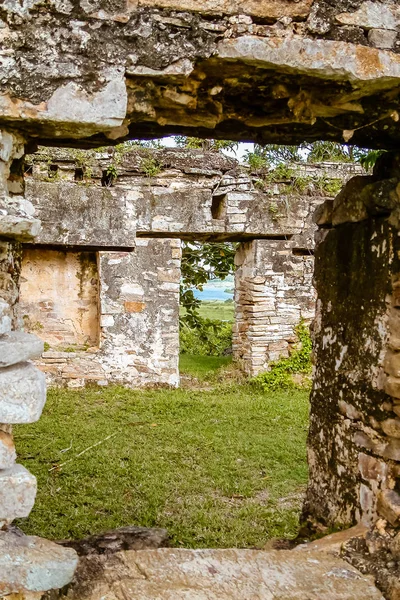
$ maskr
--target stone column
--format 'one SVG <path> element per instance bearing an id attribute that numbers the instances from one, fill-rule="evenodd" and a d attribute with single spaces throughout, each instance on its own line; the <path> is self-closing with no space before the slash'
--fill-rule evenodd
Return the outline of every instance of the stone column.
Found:
<path id="1" fill-rule="evenodd" d="M 179 302 L 181 251 L 179 239 L 136 238 L 136 249 L 132 252 L 100 252 L 100 317 L 101 335 L 99 360 L 104 370 L 107 381 L 122 383 L 135 387 L 150 385 L 162 385 L 174 387 L 179 386 Z"/>
<path id="2" fill-rule="evenodd" d="M 303 517 L 327 525 L 350 525 L 361 520 L 371 524 L 381 515 L 393 525 L 400 525 L 400 237 L 400 156 L 387 153 L 376 165 L 373 176 L 357 177 L 351 179 L 334 201 L 326 201 L 316 212 L 315 219 L 319 226 L 315 258 L 315 284 L 318 296 L 317 309 L 313 332 L 315 369 L 311 401 L 311 417 L 308 446 L 310 476 Z"/>
<path id="3" fill-rule="evenodd" d="M 292 344 L 296 342 L 295 328 L 301 320 L 309 323 L 314 316 L 315 304 L 315 297 L 312 285 L 313 259 L 312 251 L 299 254 L 295 252 L 296 244 L 291 240 L 254 240 L 240 245 L 235 258 L 236 267 L 235 280 L 235 322 L 233 330 L 233 355 L 247 374 L 253 376 L 267 370 L 270 362 L 288 355 Z"/>
<path id="4" fill-rule="evenodd" d="M 43 344 L 36 336 L 16 331 L 21 253 L 19 241 L 30 239 L 37 234 L 40 224 L 33 216 L 34 212 L 32 205 L 23 198 L 23 182 L 19 164 L 24 152 L 23 139 L 5 131 L 0 131 L 0 529 L 0 586 L 2 594 L 39 592 L 65 585 L 72 577 L 77 562 L 73 553 L 60 551 L 56 545 L 34 538 L 21 538 L 6 529 L 14 519 L 28 516 L 33 506 L 36 494 L 36 478 L 24 467 L 16 463 L 16 454 L 11 428 L 12 424 L 31 423 L 39 419 L 46 399 L 45 376 L 28 361 L 43 352 Z"/>

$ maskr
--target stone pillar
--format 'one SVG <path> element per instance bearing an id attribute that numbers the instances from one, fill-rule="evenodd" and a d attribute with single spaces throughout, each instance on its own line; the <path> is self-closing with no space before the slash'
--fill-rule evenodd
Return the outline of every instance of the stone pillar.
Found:
<path id="1" fill-rule="evenodd" d="M 233 330 L 233 355 L 247 374 L 253 376 L 267 370 L 270 362 L 288 355 L 292 344 L 296 342 L 295 326 L 302 320 L 309 323 L 314 316 L 315 304 L 315 297 L 312 285 L 313 261 L 312 251 L 308 252 L 296 253 L 296 247 L 292 240 L 254 240 L 240 245 L 235 258 L 236 267 L 235 280 L 235 322 Z"/>
<path id="2" fill-rule="evenodd" d="M 131 252 L 100 252 L 100 259 L 100 314 L 101 338 L 99 359 L 104 370 L 107 381 L 122 383 L 135 387 L 150 385 L 164 385 L 174 387 L 179 386 L 179 301 L 181 253 L 180 240 L 173 239 L 137 238 L 135 251 Z"/>
<path id="3" fill-rule="evenodd" d="M 24 467 L 16 463 L 16 454 L 11 428 L 12 424 L 31 423 L 39 419 L 46 399 L 45 376 L 28 361 L 43 352 L 43 343 L 35 336 L 14 330 L 17 323 L 17 310 L 21 257 L 20 240 L 30 239 L 39 231 L 40 223 L 33 217 L 34 211 L 32 205 L 23 198 L 23 182 L 20 170 L 20 160 L 23 155 L 24 148 L 22 139 L 8 132 L 0 131 L 0 529 L 0 585 L 2 594 L 39 592 L 64 585 L 71 580 L 76 563 L 75 555 L 69 552 L 59 551 L 56 545 L 34 538 L 20 538 L 6 529 L 15 518 L 27 517 L 32 509 L 36 494 L 36 478 Z"/>
<path id="4" fill-rule="evenodd" d="M 308 443 L 309 483 L 303 514 L 303 518 L 329 525 L 350 525 L 361 520 L 371 524 L 381 515 L 393 525 L 400 525 L 400 233 L 400 156 L 387 153 L 376 165 L 373 176 L 357 177 L 351 179 L 334 201 L 326 201 L 316 212 L 315 219 L 319 226 L 315 256 L 315 284 L 318 296 L 317 309 L 313 332 L 315 369 L 311 401 L 311 418 Z"/>

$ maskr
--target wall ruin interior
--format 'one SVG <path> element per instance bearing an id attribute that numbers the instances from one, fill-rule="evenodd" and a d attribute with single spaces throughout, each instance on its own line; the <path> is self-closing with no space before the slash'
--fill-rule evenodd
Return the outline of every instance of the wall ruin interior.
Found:
<path id="1" fill-rule="evenodd" d="M 179 382 L 179 316 L 180 238 L 191 240 L 252 240 L 240 243 L 237 253 L 235 316 L 233 339 L 233 357 L 247 374 L 254 375 L 266 370 L 270 362 L 287 354 L 296 341 L 295 328 L 302 319 L 309 324 L 314 314 L 315 295 L 312 285 L 314 235 L 313 210 L 328 194 L 329 184 L 341 182 L 362 169 L 352 164 L 299 165 L 285 177 L 266 179 L 260 191 L 260 173 L 252 173 L 235 160 L 213 152 L 181 150 L 153 150 L 133 147 L 115 152 L 42 151 L 27 158 L 26 195 L 42 217 L 42 230 L 37 238 L 39 245 L 25 247 L 21 282 L 21 309 L 25 331 L 35 331 L 49 346 L 37 363 L 46 373 L 48 382 L 76 387 L 89 382 L 118 382 L 137 387 L 154 384 L 176 386 Z M 67 251 L 62 241 L 94 247 L 96 238 L 98 245 L 99 280 L 93 270 L 96 265 L 96 253 Z M 132 244 L 132 230 L 136 230 L 135 249 L 131 252 L 101 251 L 102 247 L 118 242 L 121 247 Z M 104 186 L 104 175 L 117 160 L 119 174 Z M 91 257 L 92 271 L 82 261 L 82 256 Z M 158 165 L 151 177 L 146 171 L 149 165 Z M 59 197 L 66 198 L 63 208 L 59 209 Z M 93 340 L 98 328 L 101 332 L 99 341 Z M 82 331 L 82 316 L 88 331 Z M 177 239 L 158 237 L 173 234 Z M 99 205 L 102 218 L 96 218 Z"/>
<path id="2" fill-rule="evenodd" d="M 126 1 L 102 0 L 5 2 L 1 5 L 0 188 L 0 242 L 2 248 L 0 302 L 0 343 L 2 347 L 0 370 L 0 423 L 29 422 L 39 418 L 45 399 L 43 376 L 25 361 L 38 353 L 38 341 L 12 330 L 18 287 L 19 242 L 33 240 L 40 228 L 31 203 L 24 198 L 24 186 L 17 169 L 26 143 L 60 146 L 93 147 L 137 137 L 160 137 L 171 133 L 291 144 L 322 139 L 350 142 L 363 147 L 398 149 L 400 104 L 399 9 L 392 0 L 322 0 L 251 2 L 148 0 Z M 398 170 L 388 162 L 375 178 L 353 183 L 330 206 L 317 216 L 321 231 L 316 253 L 317 316 L 315 334 L 315 381 L 312 395 L 310 439 L 310 481 L 305 516 L 338 525 L 353 522 L 363 517 L 374 520 L 375 511 L 397 525 L 400 494 L 398 488 L 397 345 L 397 240 Z M 37 550 L 34 563 L 29 549 L 21 550 L 21 541 L 7 531 L 0 532 L 7 551 L 0 558 L 13 566 L 3 571 L 2 594 L 30 593 L 63 586 L 71 579 L 76 560 L 73 552 L 35 539 L 30 542 Z M 16 465 L 13 450 L 0 465 L 0 522 L 7 523 L 30 510 L 34 498 L 35 478 Z M 380 194 L 369 195 L 368 185 L 377 186 Z M 135 230 L 131 231 L 130 247 L 134 246 Z M 9 438 L 4 451 L 13 447 Z"/>
<path id="3" fill-rule="evenodd" d="M 34 332 L 50 346 L 54 348 L 72 347 L 77 348 L 98 346 L 99 340 L 99 282 L 96 252 L 79 253 L 62 250 L 48 250 L 44 253 L 42 249 L 25 247 L 22 253 L 22 259 L 20 285 L 20 313 L 25 331 Z"/>

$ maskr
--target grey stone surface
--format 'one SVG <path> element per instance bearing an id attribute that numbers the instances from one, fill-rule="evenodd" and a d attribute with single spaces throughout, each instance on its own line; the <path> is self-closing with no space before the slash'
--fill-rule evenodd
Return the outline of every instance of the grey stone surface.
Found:
<path id="1" fill-rule="evenodd" d="M 74 151 L 42 149 L 26 159 L 32 164 L 32 172 L 25 177 L 26 195 L 34 206 L 43 224 L 35 243 L 102 247 L 131 248 L 135 245 L 135 237 L 174 237 L 190 240 L 238 240 L 299 234 L 307 226 L 308 208 L 311 194 L 313 205 L 325 199 L 321 182 L 331 179 L 347 180 L 352 174 L 362 174 L 363 170 L 359 165 L 331 163 L 316 165 L 293 165 L 286 177 L 275 177 L 270 173 L 257 173 L 218 153 L 183 149 L 147 150 L 127 147 L 123 152 L 80 152 L 78 160 Z M 101 185 L 103 175 L 117 160 L 119 173 L 107 188 Z M 299 194 L 293 189 L 297 178 L 309 184 L 309 188 Z M 57 180 L 49 181 L 49 163 L 57 169 Z M 157 167 L 151 177 L 145 171 L 149 162 Z M 82 180 L 75 181 L 76 168 L 81 170 Z"/>
<path id="2" fill-rule="evenodd" d="M 394 47 L 399 32 L 395 31 L 382 29 L 371 29 L 368 34 L 368 38 L 370 42 L 374 47 L 384 49 L 390 49 Z"/>
<path id="3" fill-rule="evenodd" d="M 62 547 L 52 542 L 33 536 L 26 536 L 20 533 L 12 531 L 0 531 L 0 595 L 21 594 L 18 598 L 30 598 L 29 593 L 42 592 L 63 587 L 71 581 L 78 561 L 77 555 L 74 550 Z"/>
<path id="4" fill-rule="evenodd" d="M 12 435 L 6 432 L 0 430 L 0 469 L 8 469 L 12 467 L 16 460 L 16 452 Z"/>
<path id="5" fill-rule="evenodd" d="M 10 307 L 8 303 L 0 297 L 0 335 L 8 334 L 11 330 L 11 324 Z"/>
<path id="6" fill-rule="evenodd" d="M 20 364 L 0 369 L 0 422 L 13 424 L 24 423 L 31 423 L 37 421 L 40 417 L 46 398 L 46 387 L 44 374 L 31 364 L 27 363 Z"/>
<path id="7" fill-rule="evenodd" d="M 35 358 L 39 358 L 43 351 L 44 347 L 44 343 L 37 336 L 19 331 L 16 331 L 0 337 L 0 368 L 6 367 Z"/>
<path id="8" fill-rule="evenodd" d="M 336 557 L 318 551 L 310 552 L 238 550 L 206 550 L 160 549 L 156 550 L 129 551 L 111 555 L 85 557 L 81 559 L 73 582 L 66 593 L 61 593 L 56 597 L 71 600 L 156 600 L 279 600 L 359 600 L 364 597 L 370 600 L 384 600 L 382 596 L 369 577 L 363 576 L 353 567 Z"/>
<path id="9" fill-rule="evenodd" d="M 23 518 L 29 516 L 35 501 L 37 486 L 36 479 L 26 468 L 17 464 L 8 469 L 0 470 L 0 524 L 10 523 L 17 518 Z"/>

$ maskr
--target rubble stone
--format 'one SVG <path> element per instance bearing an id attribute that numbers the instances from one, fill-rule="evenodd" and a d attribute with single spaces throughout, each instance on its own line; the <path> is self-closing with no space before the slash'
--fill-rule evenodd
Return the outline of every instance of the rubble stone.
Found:
<path id="1" fill-rule="evenodd" d="M 0 369 L 20 362 L 24 362 L 30 359 L 37 358 L 42 354 L 44 346 L 43 342 L 37 337 L 31 334 L 20 332 L 13 332 L 0 337 Z"/>
<path id="2" fill-rule="evenodd" d="M 8 469 L 0 470 L 0 524 L 10 523 L 17 518 L 23 518 L 29 516 L 35 501 L 37 486 L 35 477 L 21 465 L 18 464 Z"/>
<path id="3" fill-rule="evenodd" d="M 3 431 L 0 431 L 0 469 L 8 469 L 12 467 L 16 460 L 16 452 L 14 444 L 12 435 Z"/>
<path id="4" fill-rule="evenodd" d="M 46 398 L 46 394 L 45 375 L 29 363 L 21 363 L 0 370 L 0 396 L 2 400 L 0 404 L 0 422 L 13 424 L 24 423 L 31 423 L 37 421 L 40 417 Z"/>
<path id="5" fill-rule="evenodd" d="M 43 592 L 63 587 L 71 581 L 78 562 L 78 558 L 74 550 L 69 548 L 64 548 L 55 543 L 32 536 L 26 536 L 20 533 L 12 531 L 0 531 L 0 595 L 16 594 L 16 598 L 31 600 L 30 594 L 38 593 L 38 597 L 42 597 Z"/>

